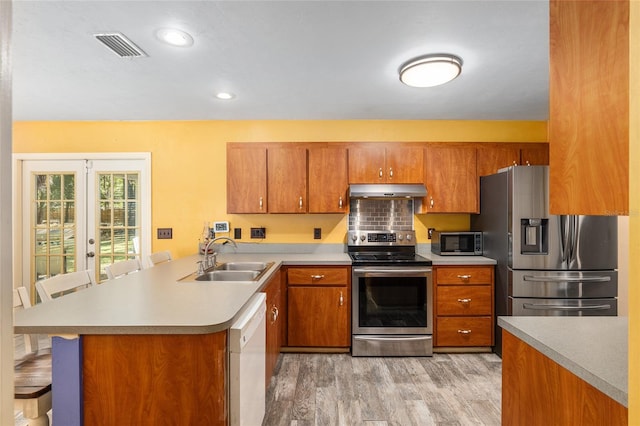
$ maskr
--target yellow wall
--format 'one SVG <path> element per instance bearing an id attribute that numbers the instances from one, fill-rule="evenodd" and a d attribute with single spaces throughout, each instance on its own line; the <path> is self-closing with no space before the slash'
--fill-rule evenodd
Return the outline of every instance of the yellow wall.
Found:
<path id="1" fill-rule="evenodd" d="M 347 224 L 345 215 L 226 215 L 226 142 L 357 141 L 408 142 L 440 141 L 485 142 L 547 142 L 547 122 L 481 121 L 185 121 L 134 122 L 15 122 L 13 129 L 13 149 L 14 153 L 77 152 L 151 152 L 152 164 L 152 201 L 153 251 L 170 249 L 176 257 L 181 257 L 195 252 L 204 221 L 229 221 L 231 228 L 242 227 L 244 242 L 258 242 L 248 238 L 250 227 L 264 226 L 268 231 L 264 243 L 314 243 L 313 227 L 322 227 L 322 243 L 344 243 Z M 419 242 L 427 242 L 426 228 L 449 229 L 469 229 L 469 215 L 432 215 L 417 215 L 415 222 Z M 156 227 L 173 227 L 173 240 L 155 240 Z"/>
<path id="2" fill-rule="evenodd" d="M 630 229 L 629 246 L 629 288 L 628 293 L 629 315 L 629 425 L 640 425 L 640 331 L 640 311 L 637 307 L 637 302 L 640 298 L 640 278 L 640 261 L 640 206 L 640 65 L 640 2 L 631 0 L 630 19 L 630 133 L 629 138 L 630 142 L 629 151 L 630 158 L 629 171 L 629 195 L 630 211 L 629 224 Z"/>

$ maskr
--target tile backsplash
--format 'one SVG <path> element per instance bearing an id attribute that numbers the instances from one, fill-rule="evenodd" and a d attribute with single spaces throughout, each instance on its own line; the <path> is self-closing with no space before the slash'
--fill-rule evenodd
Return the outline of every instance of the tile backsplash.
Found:
<path id="1" fill-rule="evenodd" d="M 348 230 L 394 230 L 398 231 L 407 230 L 413 230 L 413 223 L 414 199 L 350 199 L 350 208 Z"/>

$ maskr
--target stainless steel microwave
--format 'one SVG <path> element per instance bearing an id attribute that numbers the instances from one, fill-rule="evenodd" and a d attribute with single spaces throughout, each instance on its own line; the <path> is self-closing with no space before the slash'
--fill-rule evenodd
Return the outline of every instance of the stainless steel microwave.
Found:
<path id="1" fill-rule="evenodd" d="M 444 256 L 447 255 L 464 255 L 471 256 L 483 254 L 483 249 L 482 232 L 464 231 L 460 232 L 450 231 L 433 231 L 431 241 L 431 251 L 436 254 Z"/>

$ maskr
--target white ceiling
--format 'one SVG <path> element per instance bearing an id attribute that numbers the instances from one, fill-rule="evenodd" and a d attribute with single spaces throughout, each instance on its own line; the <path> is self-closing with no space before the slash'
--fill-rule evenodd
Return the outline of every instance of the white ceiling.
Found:
<path id="1" fill-rule="evenodd" d="M 548 116 L 548 4 L 547 0 L 467 1 L 68 1 L 53 0 L 41 1 L 14 0 L 12 51 L 13 71 L 13 112 L 15 120 L 200 120 L 271 119 L 412 119 L 546 120 Z M 398 67 L 409 59 L 431 53 L 452 53 L 464 59 L 463 74 L 451 83 L 438 87 L 418 89 L 405 86 L 398 81 Z M 95 39 L 93 33 L 120 31 L 150 55 L 145 58 L 120 58 Z M 172 47 L 158 42 L 153 33 L 161 27 L 175 27 L 189 32 L 196 41 L 191 48 Z M 218 90 L 236 93 L 236 98 L 226 102 L 213 97 Z"/>

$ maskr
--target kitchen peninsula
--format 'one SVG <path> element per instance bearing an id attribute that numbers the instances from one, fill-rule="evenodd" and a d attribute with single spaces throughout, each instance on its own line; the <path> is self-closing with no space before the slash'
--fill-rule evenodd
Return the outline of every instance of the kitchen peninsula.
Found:
<path id="1" fill-rule="evenodd" d="M 191 424 L 226 425 L 228 420 L 227 382 L 228 356 L 228 330 L 241 309 L 254 293 L 261 290 L 285 259 L 287 264 L 350 265 L 349 257 L 344 253 L 315 255 L 311 254 L 246 254 L 220 255 L 219 261 L 273 261 L 274 265 L 257 282 L 177 282 L 181 278 L 194 272 L 201 257 L 195 255 L 165 263 L 16 313 L 14 330 L 18 333 L 40 333 L 55 336 L 53 344 L 54 374 L 54 423 L 69 426 L 87 424 L 114 424 Z"/>
<path id="2" fill-rule="evenodd" d="M 626 317 L 597 317 L 498 317 L 498 323 L 503 329 L 504 344 L 503 349 L 502 424 L 518 424 L 524 418 L 530 425 L 564 424 L 590 424 L 627 425 L 628 371 L 628 329 Z"/>

